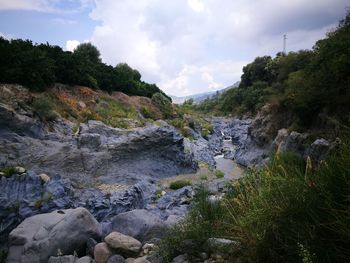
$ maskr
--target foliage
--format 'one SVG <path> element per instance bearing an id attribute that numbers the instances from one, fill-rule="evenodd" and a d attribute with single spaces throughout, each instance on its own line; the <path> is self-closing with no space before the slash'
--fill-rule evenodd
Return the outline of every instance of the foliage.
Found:
<path id="1" fill-rule="evenodd" d="M 2 174 L 3 172 L 5 177 L 10 177 L 14 174 L 17 174 L 17 170 L 16 168 L 11 166 L 12 167 L 6 167 L 1 170 Z"/>
<path id="2" fill-rule="evenodd" d="M 197 256 L 201 252 L 203 252 L 203 245 L 209 237 L 217 237 L 222 236 L 226 231 L 227 226 L 225 220 L 227 219 L 222 215 L 226 215 L 226 210 L 222 203 L 218 202 L 211 202 L 208 198 L 208 190 L 201 188 L 197 190 L 194 200 L 193 199 L 191 210 L 184 220 L 171 229 L 165 238 L 161 242 L 159 251 L 164 258 L 166 262 L 171 262 L 172 258 L 177 255 L 186 253 Z"/>
<path id="3" fill-rule="evenodd" d="M 224 172 L 223 172 L 220 170 L 216 170 L 215 172 L 215 176 L 218 178 L 223 178 L 225 176 Z"/>
<path id="4" fill-rule="evenodd" d="M 56 119 L 57 117 L 57 113 L 52 109 L 54 109 L 54 105 L 53 100 L 52 98 L 43 94 L 33 100 L 32 106 L 36 114 L 42 119 L 46 121 L 52 121 Z"/>
<path id="5" fill-rule="evenodd" d="M 290 112 L 294 121 L 303 127 L 307 127 L 318 121 L 319 114 L 324 113 L 331 115 L 343 122 L 345 122 L 350 110 L 350 48 L 350 14 L 349 11 L 344 20 L 340 22 L 338 27 L 327 35 L 327 38 L 318 41 L 312 51 L 302 50 L 285 54 L 279 53 L 273 58 L 268 56 L 258 57 L 251 63 L 243 67 L 243 73 L 241 77 L 241 82 L 238 88 L 232 88 L 219 95 L 206 100 L 197 105 L 186 105 L 194 109 L 206 113 L 243 114 L 250 113 L 255 114 L 265 103 L 272 103 L 278 106 L 277 110 Z"/>
<path id="6" fill-rule="evenodd" d="M 172 117 L 173 113 L 173 110 L 171 102 L 165 95 L 159 92 L 152 94 L 152 101 L 159 107 L 165 118 L 169 118 Z"/>
<path id="7" fill-rule="evenodd" d="M 172 182 L 171 182 L 169 186 L 170 189 L 175 190 L 182 188 L 186 186 L 188 186 L 192 184 L 191 181 L 187 180 L 177 180 Z"/>
<path id="8" fill-rule="evenodd" d="M 125 63 L 120 63 L 114 67 L 101 62 L 99 50 L 90 43 L 85 43 L 81 44 L 75 49 L 73 53 L 64 51 L 60 47 L 47 44 L 34 44 L 30 41 L 21 39 L 9 40 L 0 37 L 0 54 L 1 58 L 0 69 L 0 82 L 7 83 L 16 83 L 24 85 L 35 91 L 42 91 L 48 88 L 52 84 L 56 82 L 69 85 L 81 85 L 96 89 L 98 88 L 109 92 L 116 91 L 121 91 L 130 95 L 137 95 L 151 97 L 156 93 L 161 93 L 171 101 L 155 84 L 151 84 L 141 81 L 141 75 L 137 70 L 133 69 Z"/>

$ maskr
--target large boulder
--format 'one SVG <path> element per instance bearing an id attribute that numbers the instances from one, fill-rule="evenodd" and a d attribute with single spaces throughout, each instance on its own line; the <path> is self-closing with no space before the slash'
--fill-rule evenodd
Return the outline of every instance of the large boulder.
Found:
<path id="1" fill-rule="evenodd" d="M 142 209 L 137 209 L 128 212 L 122 213 L 116 216 L 112 220 L 112 230 L 131 236 L 141 241 L 146 241 L 152 238 L 157 237 L 161 237 L 164 235 L 164 231 L 167 227 L 163 220 L 162 220 L 156 215 L 146 210 Z"/>
<path id="2" fill-rule="evenodd" d="M 15 229 L 9 234 L 9 243 L 10 247 L 7 262 L 10 263 L 23 263 L 27 262 L 38 263 L 47 263 L 50 257 L 56 255 L 59 250 L 65 255 L 73 254 L 75 250 L 79 254 L 84 253 L 87 240 L 91 237 L 99 238 L 100 234 L 100 228 L 98 223 L 90 213 L 85 208 L 77 208 L 75 209 L 60 210 L 45 214 L 37 215 L 26 219 Z"/>

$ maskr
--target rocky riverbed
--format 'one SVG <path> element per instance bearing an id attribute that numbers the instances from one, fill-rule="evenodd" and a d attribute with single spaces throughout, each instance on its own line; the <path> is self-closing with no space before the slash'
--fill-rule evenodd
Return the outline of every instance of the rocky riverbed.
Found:
<path id="1" fill-rule="evenodd" d="M 61 119 L 49 124 L 40 121 L 29 111 L 0 104 L 0 163 L 2 167 L 17 167 L 13 175 L 8 177 L 2 174 L 0 181 L 0 240 L 2 249 L 10 248 L 7 262 L 92 262 L 92 257 L 97 262 L 124 262 L 122 257 L 143 257 L 138 262 L 162 262 L 148 256 L 158 241 L 168 229 L 187 213 L 196 186 L 187 186 L 174 191 L 167 188 L 166 182 L 175 178 L 187 178 L 205 185 L 213 196 L 223 194 L 226 182 L 242 177 L 242 166 L 262 165 L 267 162 L 272 150 L 296 152 L 302 156 L 311 156 L 316 159 L 327 153 L 332 144 L 322 139 L 317 140 L 309 146 L 305 146 L 307 135 L 289 131 L 285 129 L 279 130 L 276 137 L 268 137 L 261 128 L 258 134 L 254 128 L 256 120 L 247 119 L 243 120 L 228 118 L 212 118 L 213 132 L 207 139 L 203 138 L 198 130 L 192 130 L 194 140 L 186 139 L 172 126 L 163 121 L 130 130 L 112 128 L 98 121 L 93 121 L 77 126 L 67 120 Z M 208 178 L 205 171 L 216 168 L 224 172 L 223 178 Z"/>

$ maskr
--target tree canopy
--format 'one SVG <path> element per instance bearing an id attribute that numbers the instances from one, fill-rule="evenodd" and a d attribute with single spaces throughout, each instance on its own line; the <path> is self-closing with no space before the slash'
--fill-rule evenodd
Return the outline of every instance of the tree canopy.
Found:
<path id="1" fill-rule="evenodd" d="M 162 94 L 170 100 L 172 100 L 154 84 L 150 84 L 142 81 L 140 72 L 131 68 L 127 63 L 119 63 L 115 67 L 106 64 L 101 61 L 99 50 L 90 43 L 84 43 L 79 45 L 73 52 L 63 51 L 62 48 L 48 44 L 34 44 L 29 40 L 20 40 L 22 39 L 8 40 L 0 37 L 0 82 L 7 83 L 16 83 L 24 85 L 35 91 L 43 91 L 51 85 L 56 82 L 69 85 L 80 85 L 87 86 L 91 88 L 105 90 L 109 92 L 116 91 L 121 91 L 129 95 L 137 95 L 151 97 L 158 92 Z"/>

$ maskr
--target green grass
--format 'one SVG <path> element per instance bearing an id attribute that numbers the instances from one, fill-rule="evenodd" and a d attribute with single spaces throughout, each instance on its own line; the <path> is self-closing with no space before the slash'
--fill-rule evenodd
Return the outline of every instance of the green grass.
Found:
<path id="1" fill-rule="evenodd" d="M 6 177 L 10 177 L 14 174 L 17 174 L 17 171 L 15 167 L 6 167 L 2 169 L 1 172 L 4 173 L 5 178 Z"/>
<path id="2" fill-rule="evenodd" d="M 54 110 L 54 99 L 49 96 L 43 94 L 36 98 L 35 98 L 32 104 L 33 109 L 36 114 L 43 120 L 48 121 L 54 121 L 58 116 L 56 112 Z"/>
<path id="3" fill-rule="evenodd" d="M 260 170 L 250 169 L 245 176 L 233 183 L 230 191 L 222 202 L 214 204 L 206 201 L 205 193 L 201 194 L 200 201 L 196 201 L 190 213 L 182 224 L 176 227 L 164 241 L 161 248 L 161 253 L 168 259 L 175 255 L 186 253 L 195 254 L 202 250 L 204 242 L 208 237 L 223 237 L 241 242 L 241 251 L 235 256 L 246 262 L 350 262 L 350 142 L 349 137 L 343 139 L 343 143 L 331 153 L 327 160 L 321 162 L 318 167 L 308 159 L 306 163 L 301 159 L 291 154 L 276 155 L 267 167 Z M 182 240 L 193 240 L 193 247 L 189 248 Z"/>
<path id="4" fill-rule="evenodd" d="M 218 178 L 223 178 L 225 176 L 224 172 L 223 172 L 220 170 L 216 170 L 215 172 L 215 176 Z"/>
<path id="5" fill-rule="evenodd" d="M 171 182 L 169 186 L 170 189 L 175 190 L 182 188 L 186 186 L 188 186 L 192 185 L 191 181 L 187 180 L 177 180 L 172 182 Z"/>

